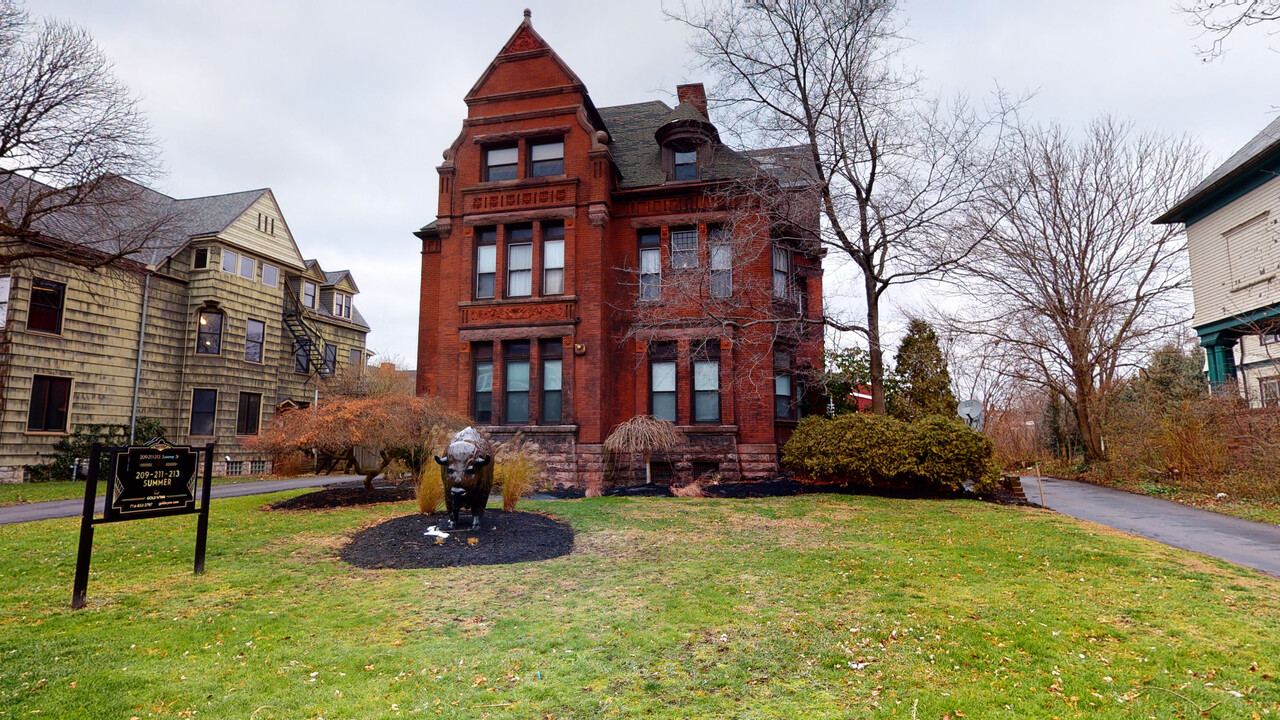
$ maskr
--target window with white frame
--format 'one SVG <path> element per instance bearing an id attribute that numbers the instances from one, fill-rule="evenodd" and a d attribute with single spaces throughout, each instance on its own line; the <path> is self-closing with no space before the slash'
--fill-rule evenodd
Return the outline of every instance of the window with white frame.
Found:
<path id="1" fill-rule="evenodd" d="M 239 264 L 239 255 L 229 249 L 223 248 L 221 251 L 221 267 L 222 271 L 232 274 L 236 274 Z"/>
<path id="2" fill-rule="evenodd" d="M 657 301 L 661 299 L 661 262 L 660 233 L 656 230 L 641 230 L 638 237 L 639 251 L 639 300 L 644 301 Z"/>
<path id="3" fill-rule="evenodd" d="M 720 345 L 718 340 L 708 340 L 696 347 L 694 353 L 692 372 L 693 406 L 693 422 L 698 423 L 720 422 L 720 394 L 719 389 Z"/>
<path id="4" fill-rule="evenodd" d="M 506 297 L 525 297 L 532 295 L 532 261 L 533 257 L 532 226 L 516 226 L 508 228 L 506 293 Z"/>
<path id="5" fill-rule="evenodd" d="M 1260 394 L 1263 407 L 1280 407 L 1280 377 L 1269 377 L 1260 380 Z"/>
<path id="6" fill-rule="evenodd" d="M 496 252 L 497 232 L 496 228 L 476 229 L 475 274 L 474 299 L 495 298 L 496 266 Z"/>
<path id="7" fill-rule="evenodd" d="M 677 348 L 675 342 L 654 342 L 649 345 L 650 395 L 650 414 L 658 418 L 667 420 L 673 423 L 677 421 Z"/>
<path id="8" fill-rule="evenodd" d="M 791 251 L 786 248 L 775 245 L 772 250 L 772 285 L 774 298 L 789 299 L 792 285 L 791 278 Z"/>
<path id="9" fill-rule="evenodd" d="M 278 283 L 278 268 L 270 264 L 263 263 L 262 268 L 262 283 L 267 286 L 275 288 Z"/>
<path id="10" fill-rule="evenodd" d="M 351 319 L 351 296 L 343 293 L 335 293 L 333 300 L 333 308 L 332 312 L 335 317 L 339 317 L 347 319 Z"/>
<path id="11" fill-rule="evenodd" d="M 1280 330 L 1261 333 L 1259 335 L 1261 345 L 1269 345 L 1277 343 L 1280 343 Z"/>
<path id="12" fill-rule="evenodd" d="M 732 296 L 732 274 L 733 251 L 728 232 L 721 228 L 716 228 L 709 231 L 710 293 L 712 297 L 725 298 Z"/>
<path id="13" fill-rule="evenodd" d="M 244 358 L 247 362 L 258 363 L 263 362 L 263 352 L 265 336 L 265 321 L 249 318 L 246 323 L 245 350 Z"/>
<path id="14" fill-rule="evenodd" d="M 303 290 L 301 299 L 303 306 L 313 310 L 316 306 L 317 287 L 315 283 L 303 280 Z"/>
<path id="15" fill-rule="evenodd" d="M 671 265 L 672 269 L 693 268 L 698 266 L 698 232 L 696 228 L 672 229 L 670 233 L 671 253 Z"/>
<path id="16" fill-rule="evenodd" d="M 240 261 L 239 273 L 240 277 L 251 280 L 255 278 L 256 261 L 252 258 L 247 256 L 241 256 Z"/>
<path id="17" fill-rule="evenodd" d="M 564 239 L 565 233 L 563 223 L 548 223 L 543 225 L 542 235 L 543 243 L 543 272 L 542 295 L 559 295 L 564 293 Z"/>
<path id="18" fill-rule="evenodd" d="M 11 281 L 10 276 L 0 276 L 0 329 L 3 329 L 7 324 L 7 312 L 9 300 Z"/>

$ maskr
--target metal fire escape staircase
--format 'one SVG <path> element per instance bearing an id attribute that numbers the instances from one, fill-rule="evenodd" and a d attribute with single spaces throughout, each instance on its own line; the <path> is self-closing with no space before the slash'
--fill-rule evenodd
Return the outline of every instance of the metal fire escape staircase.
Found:
<path id="1" fill-rule="evenodd" d="M 324 364 L 322 336 L 306 319 L 304 310 L 290 282 L 285 282 L 285 299 L 283 320 L 298 345 L 306 348 L 309 365 L 309 374 L 308 381 L 323 374 Z"/>

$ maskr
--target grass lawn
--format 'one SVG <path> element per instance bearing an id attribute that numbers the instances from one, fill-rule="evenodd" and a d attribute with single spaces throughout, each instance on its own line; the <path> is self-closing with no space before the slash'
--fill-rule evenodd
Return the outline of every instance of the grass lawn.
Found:
<path id="1" fill-rule="evenodd" d="M 56 481 L 54 482 L 10 484 L 0 484 L 0 507 L 55 500 L 74 499 L 83 499 L 85 488 L 84 482 Z M 215 477 L 211 479 L 214 485 L 254 482 L 278 479 L 274 477 Z M 105 484 L 100 481 L 98 496 L 105 495 Z"/>
<path id="2" fill-rule="evenodd" d="M 88 610 L 69 611 L 77 520 L 58 520 L 0 528 L 0 717 L 380 718 L 385 717 L 529 718 L 1197 718 L 1280 718 L 1280 580 L 1048 513 L 970 502 L 819 496 L 764 500 L 610 498 L 523 504 L 571 522 L 578 534 L 574 554 L 537 564 L 411 571 L 357 570 L 334 558 L 347 536 L 369 523 L 413 511 L 411 503 L 300 514 L 259 510 L 284 494 L 215 502 L 206 575 L 190 575 L 195 518 L 162 518 L 98 527 Z"/>

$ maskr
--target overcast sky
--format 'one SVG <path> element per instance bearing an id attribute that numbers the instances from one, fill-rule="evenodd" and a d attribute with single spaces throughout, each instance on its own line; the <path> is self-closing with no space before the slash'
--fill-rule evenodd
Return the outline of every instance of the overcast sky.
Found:
<path id="1" fill-rule="evenodd" d="M 582 78 L 599 107 L 657 99 L 669 101 L 680 82 L 705 80 L 685 46 L 684 30 L 663 17 L 659 0 L 533 2 L 401 0 L 217 0 L 27 0 L 33 16 L 69 19 L 88 28 L 116 65 L 119 78 L 138 93 L 165 151 L 168 174 L 157 189 L 179 198 L 261 188 L 272 187 L 304 256 L 317 258 L 326 270 L 351 269 L 362 291 L 355 302 L 370 323 L 369 348 L 413 364 L 415 357 L 420 243 L 410 232 L 435 218 L 435 167 L 461 128 L 464 95 L 531 7 L 535 28 Z M 1141 127 L 1195 135 L 1216 162 L 1224 159 L 1275 117 L 1280 38 L 1251 28 L 1228 39 L 1226 57 L 1205 63 L 1193 51 L 1204 40 L 1173 10 L 1174 0 L 909 0 L 904 4 L 913 61 L 937 92 L 984 95 L 998 84 L 1012 93 L 1036 92 L 1028 116 L 1078 126 L 1101 112 L 1131 119 Z"/>

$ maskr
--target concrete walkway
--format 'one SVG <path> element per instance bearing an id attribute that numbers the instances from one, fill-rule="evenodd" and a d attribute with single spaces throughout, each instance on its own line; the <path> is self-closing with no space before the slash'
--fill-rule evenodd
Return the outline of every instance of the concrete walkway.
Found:
<path id="1" fill-rule="evenodd" d="M 1060 513 L 1106 526 L 1125 532 L 1255 569 L 1280 577 L 1280 526 L 1250 521 L 1186 506 L 1160 499 L 1084 483 L 1053 478 L 1043 478 L 1043 506 Z M 1040 489 L 1034 476 L 1021 476 L 1027 500 L 1040 506 Z"/>
<path id="2" fill-rule="evenodd" d="M 364 476 L 350 475 L 341 475 L 224 484 L 211 486 L 211 497 L 215 499 L 270 493 L 302 488 L 339 484 L 354 481 L 363 481 Z M 77 517 L 82 514 L 84 502 L 83 497 L 72 500 L 60 500 L 16 505 L 0 508 L 0 525 L 68 517 Z M 103 511 L 104 497 L 99 495 L 95 504 L 95 512 L 100 515 Z"/>

